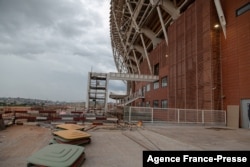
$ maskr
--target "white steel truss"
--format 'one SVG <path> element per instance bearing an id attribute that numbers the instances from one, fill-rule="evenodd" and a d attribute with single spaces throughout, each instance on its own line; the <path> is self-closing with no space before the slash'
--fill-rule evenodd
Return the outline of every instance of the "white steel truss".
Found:
<path id="1" fill-rule="evenodd" d="M 141 63 L 144 59 L 147 61 L 149 70 L 152 75 L 152 68 L 150 63 L 148 59 L 149 52 L 160 42 L 165 39 L 168 45 L 167 27 L 175 20 L 181 15 L 182 8 L 185 8 L 186 5 L 193 2 L 195 0 L 111 0 L 110 27 L 111 38 L 113 50 L 113 54 L 118 72 L 123 73 L 127 73 L 140 74 L 141 72 L 139 68 Z M 156 19 L 159 24 L 155 25 L 151 21 Z"/>

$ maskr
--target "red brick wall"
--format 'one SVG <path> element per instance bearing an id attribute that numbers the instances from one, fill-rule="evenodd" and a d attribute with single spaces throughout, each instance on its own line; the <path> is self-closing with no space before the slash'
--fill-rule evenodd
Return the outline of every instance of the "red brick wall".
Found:
<path id="1" fill-rule="evenodd" d="M 222 34 L 221 37 L 221 45 L 222 67 L 222 77 L 223 93 L 224 97 L 223 101 L 224 107 L 225 110 L 227 105 L 240 105 L 240 99 L 246 99 L 246 98 L 250 99 L 250 78 L 249 80 L 250 72 L 250 13 L 249 11 L 237 17 L 236 14 L 236 10 L 248 2 L 250 0 L 239 0 L 235 1 L 221 0 L 222 5 L 227 24 L 226 29 L 226 34 L 227 36 L 226 40 Z"/>
<path id="2" fill-rule="evenodd" d="M 159 74 L 160 78 L 168 75 L 168 87 L 153 90 L 153 84 L 151 84 L 151 91 L 146 93 L 146 97 L 145 102 L 149 101 L 152 107 L 153 100 L 159 100 L 159 105 L 163 99 L 167 99 L 170 107 L 176 108 L 221 109 L 223 103 L 223 110 L 228 105 L 240 105 L 240 99 L 250 98 L 250 79 L 248 79 L 250 72 L 250 13 L 249 11 L 240 16 L 236 17 L 236 10 L 248 2 L 248 0 L 221 0 L 221 2 L 227 24 L 226 30 L 227 38 L 225 39 L 222 31 L 213 29 L 214 24 L 218 23 L 218 19 L 213 0 L 196 0 L 168 29 L 168 34 L 169 44 L 167 47 L 164 40 L 149 54 L 149 57 L 152 69 L 156 63 L 160 63 L 160 70 Z M 149 74 L 148 63 L 147 65 L 146 58 L 140 66 L 141 74 Z M 136 82 L 135 87 L 135 91 L 148 84 L 143 82 Z M 142 102 L 140 99 L 137 103 Z"/>
<path id="3" fill-rule="evenodd" d="M 212 3 L 213 1 L 196 0 L 168 29 L 169 39 L 169 46 L 170 54 L 169 58 L 170 64 L 169 99 L 169 107 L 175 108 L 208 109 L 214 109 L 213 89 L 213 63 L 212 59 L 213 55 L 213 38 L 212 32 L 214 31 L 211 26 L 213 23 L 214 11 L 210 9 L 213 8 Z"/>
<path id="4" fill-rule="evenodd" d="M 167 47 L 164 40 L 150 53 L 149 57 L 152 68 L 153 68 L 155 64 L 160 63 L 160 79 L 164 76 L 168 76 L 168 88 L 161 88 L 154 90 L 152 85 L 151 87 L 151 91 L 146 93 L 146 97 L 145 101 L 150 101 L 151 107 L 154 100 L 159 100 L 159 105 L 161 100 L 168 99 L 169 107 L 174 108 L 190 108 L 209 109 L 213 108 L 212 89 L 212 60 L 211 62 L 212 54 L 211 27 L 211 1 L 195 0 L 197 1 L 186 10 L 168 29 L 169 44 Z M 141 65 L 141 72 L 149 74 L 146 59 Z M 144 83 L 137 83 L 135 89 L 137 90 L 142 87 Z"/>
<path id="5" fill-rule="evenodd" d="M 168 76 L 169 69 L 168 66 L 168 57 L 165 55 L 168 55 L 168 52 L 165 40 L 161 40 L 163 41 L 150 53 L 149 54 L 149 59 L 153 70 L 154 65 L 158 64 L 158 62 L 160 67 L 159 74 L 159 79 L 160 77 L 159 83 L 160 88 L 161 86 L 161 78 L 167 76 Z M 167 92 L 168 87 L 161 88 L 153 90 L 153 83 L 150 83 L 151 85 L 150 92 L 146 92 L 145 95 L 145 101 L 143 102 L 150 102 L 151 107 L 153 103 L 153 100 L 159 100 L 159 107 L 161 107 L 161 100 L 167 100 L 168 96 L 168 90 Z M 140 66 L 141 72 L 143 74 L 149 74 L 148 63 L 147 65 L 146 58 Z M 145 86 L 149 83 L 148 82 L 135 82 L 135 90 L 137 91 L 144 86 Z M 140 100 L 135 101 L 135 104 L 138 104 L 142 102 L 141 98 Z"/>

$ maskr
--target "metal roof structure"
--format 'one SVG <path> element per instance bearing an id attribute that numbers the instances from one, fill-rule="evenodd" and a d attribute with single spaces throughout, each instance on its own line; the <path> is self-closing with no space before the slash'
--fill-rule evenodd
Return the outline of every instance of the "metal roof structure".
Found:
<path id="1" fill-rule="evenodd" d="M 111 0 L 110 25 L 110 30 L 114 60 L 119 73 L 141 74 L 139 66 L 142 61 L 147 61 L 148 66 L 151 76 L 153 73 L 148 56 L 148 53 L 154 49 L 157 45 L 161 41 L 165 39 L 168 45 L 167 27 L 175 20 L 180 16 L 183 11 L 185 11 L 188 6 L 196 0 Z"/>

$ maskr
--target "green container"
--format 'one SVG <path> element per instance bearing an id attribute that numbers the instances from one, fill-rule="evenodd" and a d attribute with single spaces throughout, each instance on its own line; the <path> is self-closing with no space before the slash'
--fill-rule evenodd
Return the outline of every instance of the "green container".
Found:
<path id="1" fill-rule="evenodd" d="M 80 167 L 83 162 L 85 159 L 84 147 L 74 145 L 66 144 L 53 144 L 45 147 L 40 150 L 29 157 L 27 161 L 28 161 L 27 166 L 29 167 L 33 166 L 37 166 L 56 167 L 68 167 L 75 166 Z"/>

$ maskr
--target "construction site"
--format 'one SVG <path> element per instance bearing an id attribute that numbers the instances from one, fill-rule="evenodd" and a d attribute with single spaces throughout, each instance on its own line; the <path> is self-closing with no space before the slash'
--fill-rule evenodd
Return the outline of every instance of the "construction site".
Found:
<path id="1" fill-rule="evenodd" d="M 169 151 L 205 151 L 222 150 L 226 151 L 239 150 L 244 150 L 246 151 L 250 149 L 250 135 L 246 129 L 235 129 L 218 126 L 202 126 L 186 125 L 164 124 L 144 124 L 140 125 L 136 124 L 131 126 L 126 125 L 121 122 L 119 126 L 115 123 L 106 123 L 102 125 L 93 125 L 87 122 L 83 124 L 77 125 L 84 127 L 84 133 L 91 135 L 91 142 L 80 145 L 79 147 L 83 149 L 84 155 L 83 161 L 79 166 L 93 167 L 94 166 L 118 166 L 122 167 L 133 166 L 138 167 L 142 166 L 142 152 L 147 150 L 162 151 L 162 150 Z M 0 155 L 0 166 L 12 166 L 14 167 L 27 166 L 28 162 L 37 162 L 35 156 L 39 151 L 49 147 L 55 149 L 54 146 L 61 145 L 65 150 L 66 148 L 62 145 L 70 145 L 77 146 L 72 143 L 70 144 L 51 144 L 51 140 L 55 137 L 60 138 L 54 135 L 56 127 L 48 124 L 40 123 L 36 125 L 29 123 L 25 123 L 22 125 L 13 125 L 5 129 L 0 131 L 0 146 L 1 150 Z M 68 164 L 62 158 L 57 160 L 57 164 Z M 53 160 L 41 157 L 40 159 L 44 159 L 42 165 L 45 165 L 44 161 L 49 162 Z"/>

